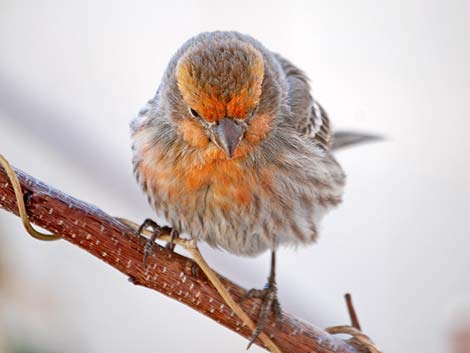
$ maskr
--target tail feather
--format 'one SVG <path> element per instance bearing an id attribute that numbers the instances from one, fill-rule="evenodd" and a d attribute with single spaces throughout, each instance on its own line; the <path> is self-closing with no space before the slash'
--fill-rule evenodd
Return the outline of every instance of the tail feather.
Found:
<path id="1" fill-rule="evenodd" d="M 383 136 L 363 133 L 347 131 L 339 131 L 334 133 L 333 140 L 332 150 L 334 151 L 355 145 L 385 140 Z"/>

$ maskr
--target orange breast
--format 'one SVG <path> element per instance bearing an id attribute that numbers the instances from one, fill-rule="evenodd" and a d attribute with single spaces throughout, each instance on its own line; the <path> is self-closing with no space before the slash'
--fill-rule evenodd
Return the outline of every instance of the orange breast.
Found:
<path id="1" fill-rule="evenodd" d="M 208 190 L 211 194 L 212 206 L 227 209 L 235 206 L 240 207 L 246 207 L 253 199 L 253 191 L 260 192 L 259 188 L 270 179 L 266 178 L 262 181 L 257 173 L 244 167 L 241 159 L 226 160 L 224 152 L 211 145 L 203 153 L 202 163 L 200 155 L 177 159 L 173 158 L 176 151 L 164 153 L 156 146 L 143 152 L 141 162 L 139 166 L 139 172 L 148 185 L 149 192 L 157 192 L 157 199 L 165 199 L 168 203 L 182 204 L 189 197 L 197 197 L 198 193 L 202 193 Z"/>

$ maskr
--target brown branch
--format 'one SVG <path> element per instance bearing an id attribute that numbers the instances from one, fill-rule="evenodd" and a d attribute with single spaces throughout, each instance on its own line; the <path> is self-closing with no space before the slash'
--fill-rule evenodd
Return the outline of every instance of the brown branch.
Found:
<path id="1" fill-rule="evenodd" d="M 76 199 L 53 188 L 16 169 L 23 193 L 27 196 L 28 215 L 32 222 L 56 234 L 62 235 L 63 239 L 76 245 L 105 262 L 132 279 L 132 283 L 156 290 L 183 303 L 209 317 L 233 331 L 247 338 L 251 336 L 251 330 L 234 314 L 207 279 L 202 274 L 192 273 L 194 261 L 157 245 L 154 248 L 154 256 L 149 257 L 147 267 L 143 268 L 142 259 L 146 238 L 135 234 L 132 228 L 124 224 L 92 205 Z M 268 321 L 265 331 L 284 353 L 295 353 L 314 352 L 357 353 L 361 351 L 356 345 L 333 336 L 322 330 L 302 321 L 287 313 L 284 313 L 285 320 L 282 329 L 278 328 L 274 321 Z M 18 215 L 18 210 L 13 189 L 4 169 L 0 167 L 0 207 Z M 237 302 L 245 292 L 244 289 L 222 276 L 218 275 L 225 287 Z M 255 321 L 259 306 L 256 300 L 248 300 L 239 306 Z M 262 342 L 258 339 L 255 343 L 262 346 Z"/>

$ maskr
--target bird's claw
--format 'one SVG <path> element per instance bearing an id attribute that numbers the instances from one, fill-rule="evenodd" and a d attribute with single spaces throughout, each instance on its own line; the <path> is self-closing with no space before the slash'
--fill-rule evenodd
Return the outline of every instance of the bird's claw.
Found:
<path id="1" fill-rule="evenodd" d="M 160 232 L 155 232 L 153 233 L 156 234 L 155 238 L 152 234 L 152 237 L 147 239 L 147 241 L 144 248 L 143 262 L 143 266 L 146 267 L 147 265 L 147 260 L 148 256 L 152 254 L 153 250 L 153 245 L 155 240 L 158 236 Z"/>
<path id="2" fill-rule="evenodd" d="M 262 303 L 256 326 L 253 332 L 248 344 L 247 348 L 248 350 L 257 338 L 263 329 L 266 323 L 267 318 L 270 313 L 274 316 L 278 324 L 282 328 L 282 312 L 280 303 L 278 299 L 277 291 L 277 287 L 275 282 L 270 282 L 262 289 L 250 289 L 239 301 L 243 301 L 249 298 L 254 298 L 261 299 Z"/>
<path id="3" fill-rule="evenodd" d="M 165 231 L 170 229 L 167 227 L 161 227 L 154 221 L 150 219 L 146 219 L 140 226 L 137 231 L 140 236 L 144 229 L 150 228 L 153 232 L 151 237 L 147 239 L 144 249 L 143 262 L 145 268 L 147 264 L 147 260 L 148 256 L 152 254 L 153 250 L 153 246 L 155 242 Z M 179 235 L 177 231 L 171 228 L 170 233 L 170 240 L 165 247 L 173 252 L 175 245 L 174 243 L 175 239 L 179 237 Z"/>
<path id="4" fill-rule="evenodd" d="M 179 238 L 179 233 L 175 229 L 171 229 L 170 234 L 170 241 L 166 244 L 166 248 L 172 251 L 174 251 L 175 245 L 176 245 L 175 242 L 176 239 Z"/>

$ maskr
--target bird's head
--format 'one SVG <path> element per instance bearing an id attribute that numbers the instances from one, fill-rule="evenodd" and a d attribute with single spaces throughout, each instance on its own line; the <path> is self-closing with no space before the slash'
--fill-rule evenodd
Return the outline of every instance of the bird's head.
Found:
<path id="1" fill-rule="evenodd" d="M 247 146 L 255 144 L 266 138 L 272 128 L 273 113 L 272 109 L 263 109 L 263 84 L 266 74 L 265 61 L 261 52 L 251 44 L 233 38 L 228 39 L 212 39 L 194 43 L 187 48 L 178 60 L 174 74 L 177 89 L 179 94 L 175 104 L 177 129 L 184 139 L 194 147 L 202 148 L 215 147 L 223 152 L 224 159 L 232 159 L 246 154 Z"/>

